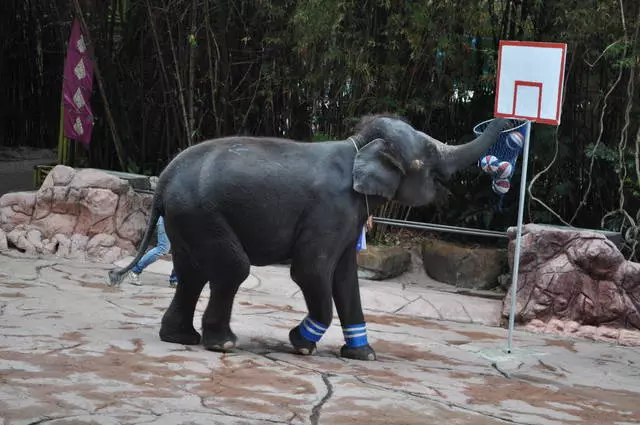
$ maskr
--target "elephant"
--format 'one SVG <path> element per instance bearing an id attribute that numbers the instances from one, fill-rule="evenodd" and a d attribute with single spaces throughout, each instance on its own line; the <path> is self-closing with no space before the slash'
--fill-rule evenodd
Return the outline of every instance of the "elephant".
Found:
<path id="1" fill-rule="evenodd" d="M 289 333 L 289 341 L 298 355 L 312 355 L 333 319 L 333 302 L 338 314 L 345 342 L 340 351 L 340 357 L 358 360 L 376 360 L 376 353 L 369 343 L 358 283 L 356 245 L 365 221 L 374 209 L 391 200 L 410 206 L 426 205 L 447 194 L 445 183 L 459 170 L 474 163 L 496 142 L 499 135 L 509 124 L 509 119 L 495 118 L 476 139 L 462 145 L 448 145 L 414 128 L 402 117 L 390 114 L 371 114 L 361 118 L 352 135 L 344 140 L 310 143 L 275 137 L 230 136 L 207 140 L 189 147 L 175 156 L 160 174 L 153 199 L 150 219 L 135 259 L 127 266 L 109 271 L 109 285 L 119 285 L 124 276 L 141 257 L 148 246 L 157 218 L 162 216 L 172 247 L 173 263 L 180 282 L 161 321 L 159 336 L 162 341 L 186 345 L 202 344 L 209 351 L 226 352 L 236 347 L 237 338 L 230 326 L 233 303 L 239 287 L 249 275 L 250 267 L 290 262 L 290 278 L 300 287 L 308 312 Z M 210 284 L 210 299 L 201 319 L 202 335 L 193 327 L 194 309 L 206 282 Z"/>

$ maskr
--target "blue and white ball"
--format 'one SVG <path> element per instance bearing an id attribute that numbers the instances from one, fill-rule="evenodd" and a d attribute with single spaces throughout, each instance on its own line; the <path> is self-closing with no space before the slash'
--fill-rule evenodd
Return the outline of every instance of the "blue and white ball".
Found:
<path id="1" fill-rule="evenodd" d="M 524 144 L 524 136 L 521 132 L 515 131 L 510 133 L 509 134 L 506 139 L 506 143 L 509 148 L 513 150 L 521 150 Z"/>
<path id="2" fill-rule="evenodd" d="M 483 171 L 490 175 L 494 174 L 497 170 L 498 169 L 499 161 L 495 156 L 491 155 L 486 155 L 488 156 L 483 157 L 480 164 Z"/>
<path id="3" fill-rule="evenodd" d="M 510 184 L 509 180 L 505 179 L 495 179 L 492 183 L 492 188 L 494 192 L 500 195 L 504 195 L 508 192 L 510 188 Z"/>
<path id="4" fill-rule="evenodd" d="M 498 164 L 498 165 L 495 173 L 497 178 L 502 179 L 507 179 L 511 176 L 513 172 L 513 168 L 511 163 L 507 161 L 503 161 Z"/>

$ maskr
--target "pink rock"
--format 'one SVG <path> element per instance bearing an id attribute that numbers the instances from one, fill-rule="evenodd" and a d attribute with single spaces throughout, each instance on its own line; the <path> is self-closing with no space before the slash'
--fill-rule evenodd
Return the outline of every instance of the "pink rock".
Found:
<path id="1" fill-rule="evenodd" d="M 14 192 L 12 193 L 8 193 L 0 197 L 0 228 L 8 232 L 20 225 L 27 224 L 31 221 L 31 216 L 33 212 L 35 204 L 35 192 Z"/>
<path id="2" fill-rule="evenodd" d="M 17 248 L 24 251 L 28 254 L 36 254 L 36 249 L 32 243 L 28 241 L 27 236 L 27 230 L 21 226 L 16 228 L 7 234 L 7 240 Z"/>
<path id="3" fill-rule="evenodd" d="M 527 323 L 537 319 L 547 324 L 545 329 L 550 332 L 581 335 L 586 338 L 611 340 L 618 339 L 617 333 L 622 329 L 640 330 L 640 264 L 626 261 L 613 243 L 599 233 L 526 224 L 523 233 L 522 257 L 531 267 L 522 268 L 518 277 L 517 310 L 515 314 L 517 321 Z M 515 232 L 510 228 L 510 249 L 513 254 Z M 508 308 L 503 304 L 503 316 L 508 317 Z M 510 290 L 505 299 L 505 305 L 511 295 Z M 607 324 L 597 332 L 596 327 Z"/>
<path id="4" fill-rule="evenodd" d="M 51 211 L 53 198 L 52 194 L 53 192 L 53 188 L 50 188 L 42 190 L 42 189 L 37 192 L 36 197 L 35 207 L 32 218 L 35 220 L 41 219 L 47 216 Z"/>
<path id="5" fill-rule="evenodd" d="M 136 254 L 137 249 L 135 245 L 129 241 L 125 239 L 118 238 L 117 241 L 117 246 L 122 249 L 121 250 L 123 256 Z"/>
<path id="6" fill-rule="evenodd" d="M 52 202 L 51 211 L 55 213 L 65 214 L 78 215 L 80 210 L 80 202 L 86 194 L 88 190 L 87 188 L 61 187 L 52 187 L 51 192 Z"/>
<path id="7" fill-rule="evenodd" d="M 115 223 L 117 234 L 121 238 L 129 241 L 137 245 L 142 238 L 147 225 L 147 221 L 150 213 L 153 196 L 148 194 L 139 194 L 130 189 L 126 194 L 120 196 L 115 216 Z"/>
<path id="8" fill-rule="evenodd" d="M 621 278 L 622 282 L 622 286 L 629 295 L 634 294 L 635 299 L 639 301 L 640 305 L 640 263 L 627 262 L 624 268 L 621 268 L 622 274 Z M 637 293 L 637 298 L 635 295 Z"/>
<path id="9" fill-rule="evenodd" d="M 42 248 L 42 253 L 48 255 L 55 254 L 57 247 L 57 243 L 49 239 L 43 239 L 42 242 L 43 247 Z"/>
<path id="10" fill-rule="evenodd" d="M 574 321 L 567 321 L 565 324 L 565 329 L 564 327 L 565 332 L 569 334 L 577 332 L 580 328 L 580 324 L 578 322 Z"/>
<path id="11" fill-rule="evenodd" d="M 69 258 L 86 259 L 86 250 L 89 238 L 87 236 L 79 234 L 73 234 L 70 239 L 71 239 L 70 251 L 67 257 Z"/>
<path id="12" fill-rule="evenodd" d="M 37 229 L 33 229 L 28 230 L 25 235 L 28 242 L 35 248 L 36 252 L 41 253 L 43 249 L 42 237 L 42 233 Z"/>
<path id="13" fill-rule="evenodd" d="M 67 236 L 63 234 L 57 234 L 50 240 L 55 245 L 53 249 L 55 249 L 55 254 L 60 257 L 66 258 L 69 257 L 71 246 L 71 239 Z"/>
<path id="14" fill-rule="evenodd" d="M 122 252 L 119 247 L 115 246 L 116 240 L 115 236 L 104 234 L 98 234 L 89 241 L 87 245 L 87 254 L 92 261 L 107 263 L 112 263 L 121 258 Z"/>
<path id="15" fill-rule="evenodd" d="M 528 323 L 528 327 L 529 326 L 533 328 L 542 329 L 546 328 L 546 323 L 541 320 L 537 319 L 534 319 Z"/>
<path id="16" fill-rule="evenodd" d="M 610 278 L 625 261 L 624 257 L 611 241 L 607 240 L 604 236 L 594 233 L 583 232 L 583 236 L 573 240 L 570 246 L 567 248 L 566 253 L 570 261 L 595 278 Z"/>
<path id="17" fill-rule="evenodd" d="M 11 231 L 16 227 L 22 225 L 28 224 L 31 220 L 31 216 L 26 215 L 14 212 L 10 206 L 6 207 L 0 207 L 0 228 L 7 232 Z"/>
<path id="18" fill-rule="evenodd" d="M 606 326 L 601 326 L 597 328 L 597 339 L 603 340 L 611 342 L 619 339 L 620 330 Z"/>
<path id="19" fill-rule="evenodd" d="M 588 326 L 581 326 L 576 333 L 577 336 L 587 339 L 595 340 L 597 335 L 597 329 L 595 326 L 591 326 L 587 325 Z"/>
<path id="20" fill-rule="evenodd" d="M 65 186 L 69 184 L 72 180 L 76 172 L 73 168 L 67 166 L 61 165 L 56 165 L 49 173 L 42 184 L 40 189 L 47 188 L 55 186 Z"/>
<path id="21" fill-rule="evenodd" d="M 7 236 L 5 232 L 1 229 L 0 230 L 0 252 L 4 252 L 8 250 L 8 245 Z"/>
<path id="22" fill-rule="evenodd" d="M 32 221 L 31 225 L 35 226 L 40 229 L 45 237 L 50 238 L 56 234 L 64 234 L 69 236 L 73 234 L 77 219 L 77 216 L 68 214 L 50 213 L 50 214 L 39 220 Z"/>
<path id="23" fill-rule="evenodd" d="M 140 211 L 135 211 L 126 218 L 117 229 L 117 232 L 119 236 L 127 240 L 136 242 L 141 240 L 144 234 L 144 232 L 147 226 L 148 215 Z"/>
<path id="24" fill-rule="evenodd" d="M 87 251 L 90 252 L 95 249 L 100 247 L 104 247 L 109 248 L 114 246 L 116 242 L 116 238 L 112 235 L 104 234 L 97 234 L 87 242 Z"/>
<path id="25" fill-rule="evenodd" d="M 96 169 L 85 169 L 77 170 L 61 165 L 53 168 L 37 192 L 10 193 L 0 198 L 0 228 L 7 232 L 17 229 L 8 240 L 19 249 L 31 252 L 54 253 L 60 257 L 84 258 L 89 240 L 98 235 L 108 235 L 114 240 L 110 246 L 102 236 L 91 247 L 93 256 L 111 259 L 126 254 L 135 252 L 135 247 L 142 239 L 151 207 L 153 195 L 136 193 L 130 186 L 128 182 L 114 175 Z M 0 249 L 4 245 L 0 237 Z"/>
<path id="26" fill-rule="evenodd" d="M 635 331 L 622 329 L 619 334 L 619 341 L 618 339 L 619 344 L 626 346 L 636 347 L 640 347 L 640 331 Z"/>
<path id="27" fill-rule="evenodd" d="M 564 331 L 565 326 L 564 322 L 558 319 L 552 319 L 548 322 L 547 327 L 546 327 L 548 331 L 556 333 L 563 333 Z"/>
<path id="28" fill-rule="evenodd" d="M 35 202 L 35 192 L 11 192 L 3 195 L 0 199 L 0 207 L 11 207 L 13 211 L 27 215 L 32 215 Z"/>
<path id="29" fill-rule="evenodd" d="M 68 184 L 68 186 L 78 188 L 91 188 L 106 189 L 118 194 L 126 193 L 130 186 L 127 182 L 114 175 L 106 173 L 102 171 L 94 169 L 81 169 L 75 173 L 72 179 Z"/>
<path id="30" fill-rule="evenodd" d="M 88 189 L 87 193 L 80 201 L 81 208 L 77 223 L 74 229 L 75 233 L 86 235 L 90 237 L 100 233 L 113 233 L 115 229 L 113 215 L 114 217 L 118 202 L 118 195 L 109 190 L 101 189 Z"/>

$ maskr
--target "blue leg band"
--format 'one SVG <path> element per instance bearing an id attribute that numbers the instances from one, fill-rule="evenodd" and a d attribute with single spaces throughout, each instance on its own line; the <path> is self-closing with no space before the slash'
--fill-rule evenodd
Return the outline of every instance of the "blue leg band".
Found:
<path id="1" fill-rule="evenodd" d="M 366 324 L 362 323 L 362 324 L 343 326 L 343 333 L 345 341 L 347 346 L 351 348 L 355 348 L 368 345 L 368 342 L 366 328 Z"/>
<path id="2" fill-rule="evenodd" d="M 326 331 L 327 327 L 316 321 L 307 316 L 300 324 L 300 332 L 303 337 L 307 340 L 313 342 L 318 342 L 322 337 Z"/>

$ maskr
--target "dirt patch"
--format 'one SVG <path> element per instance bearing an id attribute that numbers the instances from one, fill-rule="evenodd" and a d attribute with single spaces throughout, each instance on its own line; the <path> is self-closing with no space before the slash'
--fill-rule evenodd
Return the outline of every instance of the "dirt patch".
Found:
<path id="1" fill-rule="evenodd" d="M 316 394 L 316 388 L 311 382 L 300 377 L 300 369 L 280 364 L 261 364 L 251 359 L 239 361 L 222 355 L 220 359 L 223 365 L 215 369 L 205 380 L 201 380 L 192 387 L 190 392 L 204 398 L 203 404 L 207 407 L 219 407 L 227 411 L 231 409 L 241 412 L 251 412 L 275 415 L 282 415 L 285 411 L 289 417 L 293 413 L 304 415 L 304 399 L 315 398 L 308 396 Z"/>
<path id="2" fill-rule="evenodd" d="M 80 332 L 74 331 L 72 332 L 67 332 L 63 334 L 59 337 L 59 339 L 67 341 L 73 341 L 77 342 L 82 340 L 82 339 L 86 337 L 86 335 Z"/>
<path id="3" fill-rule="evenodd" d="M 575 341 L 559 339 L 544 339 L 545 343 L 549 346 L 553 346 L 560 347 L 564 348 L 574 353 L 578 352 L 576 348 L 575 347 Z"/>
<path id="4" fill-rule="evenodd" d="M 640 422 L 640 414 L 637 405 L 640 394 L 626 391 L 615 391 L 591 387 L 565 386 L 547 386 L 519 380 L 509 380 L 498 377 L 484 377 L 484 382 L 480 384 L 469 384 L 464 392 L 469 398 L 467 403 L 477 405 L 485 405 L 496 406 L 505 400 L 517 400 L 538 408 L 557 410 L 580 418 L 586 423 L 604 425 L 622 422 Z M 513 409 L 505 409 L 505 413 L 513 413 Z M 529 413 L 524 410 L 523 414 Z"/>
<path id="5" fill-rule="evenodd" d="M 504 422 L 485 416 L 451 410 L 440 406 L 435 403 L 424 401 L 424 406 L 417 411 L 413 411 L 404 407 L 400 402 L 389 406 L 380 407 L 370 405 L 371 401 L 360 397 L 341 397 L 323 409 L 322 421 L 334 425 L 383 425 L 394 424 L 411 425 L 434 424 L 438 423 L 447 424 L 488 425 L 495 425 L 504 424 Z"/>
<path id="6" fill-rule="evenodd" d="M 0 285 L 10 288 L 17 288 L 21 289 L 28 288 L 34 286 L 26 283 L 8 282 L 2 282 Z"/>
<path id="7" fill-rule="evenodd" d="M 544 361 L 538 360 L 538 364 L 535 365 L 534 368 L 541 371 L 545 372 L 549 372 L 556 376 L 565 377 L 566 377 L 566 374 L 559 372 L 559 368 L 556 367 L 543 362 Z"/>
<path id="8" fill-rule="evenodd" d="M 450 345 L 456 345 L 454 346 L 464 345 L 470 343 L 470 341 L 466 340 L 447 340 L 446 343 Z"/>
<path id="9" fill-rule="evenodd" d="M 496 335 L 492 333 L 485 332 L 469 331 L 463 331 L 455 330 L 456 333 L 467 337 L 473 340 L 500 340 L 504 339 L 504 336 Z"/>
<path id="10" fill-rule="evenodd" d="M 391 361 L 399 359 L 415 362 L 420 360 L 435 361 L 448 365 L 455 366 L 462 365 L 464 364 L 454 360 L 449 357 L 434 353 L 430 351 L 421 349 L 416 346 L 397 342 L 391 342 L 383 340 L 376 340 L 375 344 L 377 353 L 377 357 L 381 360 Z"/>
<path id="11" fill-rule="evenodd" d="M 125 312 L 123 315 L 130 318 L 143 319 L 151 319 L 154 318 L 149 316 L 138 314 L 138 313 Z"/>
<path id="12" fill-rule="evenodd" d="M 109 286 L 103 283 L 86 282 L 75 279 L 70 279 L 80 284 L 80 286 L 88 288 L 99 289 L 106 293 L 115 293 L 120 291 L 120 289 L 116 286 Z"/>
<path id="13" fill-rule="evenodd" d="M 27 392 L 39 402 L 38 406 L 19 407 L 7 405 L 0 408 L 4 416 L 9 422 L 29 419 L 64 410 L 72 410 L 78 407 L 59 398 L 60 393 L 69 392 L 79 394 L 90 402 L 105 402 L 117 404 L 127 400 L 141 397 L 158 398 L 172 398 L 179 389 L 171 380 L 185 373 L 185 369 L 171 370 L 166 363 L 183 364 L 191 359 L 179 356 L 150 357 L 140 352 L 140 348 L 136 346 L 134 350 L 124 350 L 113 347 L 107 350 L 102 356 L 90 355 L 83 356 L 84 351 L 77 348 L 69 352 L 74 356 L 59 352 L 51 353 L 46 356 L 36 354 L 13 351 L 0 351 L 0 359 L 32 364 L 39 371 L 30 371 L 17 369 L 3 370 L 0 374 L 0 379 L 7 384 Z M 122 382 L 122 389 L 116 393 L 102 392 L 100 383 L 91 383 L 91 379 L 70 379 L 71 376 L 97 375 L 104 380 Z"/>
<path id="14" fill-rule="evenodd" d="M 240 301 L 239 304 L 247 307 L 252 309 L 269 310 L 274 310 L 286 312 L 298 313 L 302 314 L 306 314 L 306 312 L 299 310 L 295 309 L 292 305 L 284 305 L 262 304 L 255 304 L 245 301 Z"/>
<path id="15" fill-rule="evenodd" d="M 365 314 L 365 319 L 367 323 L 379 324 L 384 325 L 398 327 L 402 325 L 409 325 L 424 328 L 447 330 L 449 329 L 445 326 L 440 324 L 433 320 L 425 319 L 421 318 L 397 315 L 392 316 L 369 314 Z"/>
<path id="16" fill-rule="evenodd" d="M 7 298 L 23 298 L 27 296 L 24 293 L 20 292 L 8 292 L 6 293 L 0 293 L 0 297 Z"/>

